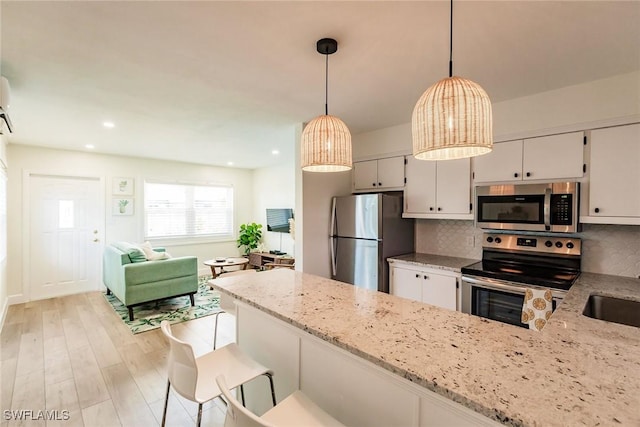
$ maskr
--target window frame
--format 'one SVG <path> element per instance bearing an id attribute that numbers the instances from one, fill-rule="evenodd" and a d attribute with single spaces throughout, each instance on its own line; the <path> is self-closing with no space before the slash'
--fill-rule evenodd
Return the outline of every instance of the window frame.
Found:
<path id="1" fill-rule="evenodd" d="M 235 241 L 237 239 L 235 227 L 236 219 L 236 204 L 235 185 L 227 183 L 181 181 L 154 179 L 144 179 L 142 189 L 143 194 L 142 209 L 142 229 L 143 239 L 158 244 L 179 244 L 221 242 Z M 231 192 L 231 200 L 230 204 L 231 212 L 229 217 L 230 223 L 229 232 L 224 234 L 192 234 L 156 236 L 148 236 L 147 195 L 147 184 L 172 185 L 186 187 L 207 187 L 222 188 Z M 192 225 L 196 222 L 191 222 Z"/>

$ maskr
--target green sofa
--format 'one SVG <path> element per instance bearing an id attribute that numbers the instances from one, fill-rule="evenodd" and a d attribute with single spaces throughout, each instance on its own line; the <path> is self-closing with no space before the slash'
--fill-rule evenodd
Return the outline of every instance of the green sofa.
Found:
<path id="1" fill-rule="evenodd" d="M 179 296 L 189 295 L 192 307 L 194 303 L 194 296 L 198 289 L 197 258 L 193 256 L 181 257 L 150 261 L 146 260 L 144 253 L 134 245 L 124 242 L 115 242 L 105 247 L 103 258 L 103 282 L 107 289 L 107 294 L 112 293 L 128 308 L 129 320 L 133 320 L 133 307 L 148 302 Z M 153 248 L 157 252 L 164 252 L 164 248 Z"/>

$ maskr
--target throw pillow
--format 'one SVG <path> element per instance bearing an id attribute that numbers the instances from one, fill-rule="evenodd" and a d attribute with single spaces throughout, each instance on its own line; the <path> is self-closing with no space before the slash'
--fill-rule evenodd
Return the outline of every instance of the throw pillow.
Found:
<path id="1" fill-rule="evenodd" d="M 155 252 L 152 247 L 150 243 L 147 241 L 140 245 L 140 247 L 144 253 L 146 257 L 146 260 L 151 260 L 149 261 L 166 259 L 170 258 L 169 254 L 165 252 Z"/>
<path id="2" fill-rule="evenodd" d="M 132 263 L 143 262 L 148 261 L 144 253 L 141 248 L 133 244 L 126 242 L 116 242 L 111 245 L 128 255 Z"/>

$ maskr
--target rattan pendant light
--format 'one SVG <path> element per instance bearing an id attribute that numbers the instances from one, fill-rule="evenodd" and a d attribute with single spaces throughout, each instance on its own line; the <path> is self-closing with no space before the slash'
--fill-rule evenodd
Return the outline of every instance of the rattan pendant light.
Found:
<path id="1" fill-rule="evenodd" d="M 317 41 L 317 52 L 326 56 L 325 85 L 325 114 L 317 117 L 308 123 L 302 132 L 301 143 L 301 163 L 303 171 L 318 172 L 337 172 L 351 170 L 352 163 L 351 135 L 345 123 L 337 117 L 328 114 L 328 56 L 337 51 L 337 41 L 328 37 Z"/>
<path id="2" fill-rule="evenodd" d="M 493 148 L 492 110 L 490 99 L 481 86 L 472 81 L 453 75 L 452 51 L 453 29 L 453 0 L 450 0 L 450 46 L 449 77 L 441 80 L 428 88 L 417 102 L 413 112 L 412 123 L 413 155 L 419 160 L 445 160 L 471 157 L 489 153 Z"/>

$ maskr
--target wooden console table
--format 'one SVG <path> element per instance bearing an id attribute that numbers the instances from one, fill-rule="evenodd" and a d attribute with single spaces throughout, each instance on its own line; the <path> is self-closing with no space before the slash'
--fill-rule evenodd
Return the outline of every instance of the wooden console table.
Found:
<path id="1" fill-rule="evenodd" d="M 270 263 L 278 263 L 284 259 L 289 259 L 293 260 L 294 259 L 286 255 L 277 255 L 269 253 L 257 252 L 253 252 L 249 254 L 249 264 L 254 267 L 260 268 L 264 266 L 265 264 Z"/>

